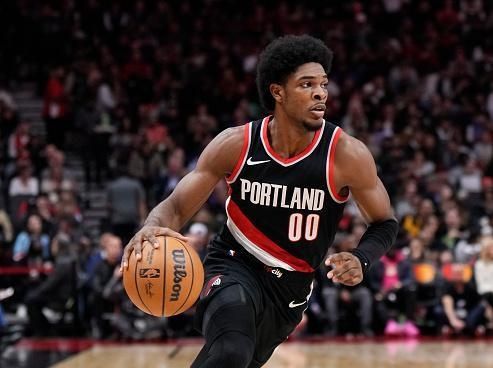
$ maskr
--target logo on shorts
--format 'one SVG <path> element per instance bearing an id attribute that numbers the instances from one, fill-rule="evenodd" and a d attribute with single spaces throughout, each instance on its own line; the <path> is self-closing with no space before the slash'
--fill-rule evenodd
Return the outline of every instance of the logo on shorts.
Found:
<path id="1" fill-rule="evenodd" d="M 300 303 L 295 303 L 295 301 L 291 301 L 289 304 L 290 309 L 291 308 L 294 308 L 305 304 L 306 302 L 306 300 Z"/>
<path id="2" fill-rule="evenodd" d="M 281 278 L 283 276 L 283 272 L 279 269 L 278 268 L 274 268 L 266 266 L 265 267 L 266 272 L 270 273 L 274 275 L 278 278 Z"/>
<path id="3" fill-rule="evenodd" d="M 142 278 L 159 278 L 160 276 L 160 269 L 152 268 L 145 268 L 139 270 L 139 277 Z"/>
<path id="4" fill-rule="evenodd" d="M 201 298 L 207 297 L 210 293 L 211 291 L 214 287 L 218 287 L 221 285 L 222 281 L 221 279 L 222 275 L 216 275 L 210 279 L 204 287 L 202 292 L 201 294 Z"/>
<path id="5" fill-rule="evenodd" d="M 221 278 L 219 277 L 212 283 L 212 287 L 215 286 L 219 286 L 221 283 Z"/>

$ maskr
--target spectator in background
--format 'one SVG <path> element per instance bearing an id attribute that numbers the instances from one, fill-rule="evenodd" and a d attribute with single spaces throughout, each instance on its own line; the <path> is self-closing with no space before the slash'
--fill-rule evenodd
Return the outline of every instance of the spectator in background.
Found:
<path id="1" fill-rule="evenodd" d="M 59 198 L 57 202 L 55 207 L 59 225 L 62 219 L 66 219 L 77 227 L 82 221 L 82 215 L 76 198 L 73 192 L 64 190 L 59 193 Z"/>
<path id="2" fill-rule="evenodd" d="M 40 217 L 35 214 L 31 214 L 27 219 L 26 229 L 22 231 L 18 234 L 14 243 L 13 254 L 13 261 L 26 264 L 31 263 L 40 265 L 41 262 L 51 260 L 50 239 L 48 234 L 43 233 L 42 222 Z"/>
<path id="3" fill-rule="evenodd" d="M 480 242 L 481 234 L 481 230 L 479 226 L 469 228 L 467 236 L 462 237 L 457 243 L 455 249 L 455 261 L 459 263 L 469 264 L 473 264 L 479 256 L 482 247 Z"/>
<path id="4" fill-rule="evenodd" d="M 92 283 L 94 272 L 99 263 L 101 263 L 105 257 L 106 249 L 108 242 L 110 242 L 114 235 L 110 233 L 106 232 L 100 235 L 99 240 L 98 246 L 93 248 L 90 240 L 86 237 L 81 237 L 79 244 L 79 255 L 80 267 L 83 281 L 89 285 Z"/>
<path id="5" fill-rule="evenodd" d="M 8 139 L 11 134 L 13 133 L 16 128 L 19 121 L 18 115 L 16 111 L 17 108 L 13 96 L 7 90 L 0 87 L 0 137 L 4 140 Z"/>
<path id="6" fill-rule="evenodd" d="M 92 126 L 92 130 L 89 136 L 90 138 L 89 148 L 92 152 L 93 158 L 95 164 L 96 178 L 97 184 L 101 185 L 102 183 L 110 177 L 110 173 L 108 159 L 110 156 L 110 138 L 116 131 L 116 123 L 112 116 L 109 112 L 103 111 L 97 115 L 97 119 L 93 122 L 96 124 Z"/>
<path id="7" fill-rule="evenodd" d="M 413 159 L 409 164 L 410 165 L 409 170 L 419 179 L 429 176 L 434 173 L 435 169 L 435 164 L 431 161 L 425 157 L 424 151 L 415 151 Z"/>
<path id="8" fill-rule="evenodd" d="M 493 120 L 493 87 L 487 98 L 487 109 L 490 119 Z"/>
<path id="9" fill-rule="evenodd" d="M 36 197 L 39 193 L 39 182 L 37 178 L 32 175 L 32 167 L 28 161 L 20 161 L 17 166 L 18 170 L 18 175 L 13 178 L 10 183 L 9 188 L 9 197 L 24 196 Z"/>
<path id="10" fill-rule="evenodd" d="M 4 289 L 0 289 L 0 351 L 4 352 L 6 347 L 11 344 L 15 343 L 23 337 L 22 333 L 18 330 L 10 330 L 9 326 L 9 322 L 6 320 L 4 310 L 2 306 L 3 301 L 11 297 L 14 293 L 14 288 L 10 287 Z"/>
<path id="11" fill-rule="evenodd" d="M 493 178 L 489 177 L 484 177 L 482 185 L 483 187 L 482 199 L 478 207 L 478 217 L 488 217 L 493 219 Z"/>
<path id="12" fill-rule="evenodd" d="M 197 106 L 196 112 L 192 115 L 190 117 L 187 122 L 187 131 L 193 147 L 202 147 L 204 146 L 203 142 L 217 131 L 218 125 L 216 118 L 209 113 L 207 104 L 202 103 Z"/>
<path id="13" fill-rule="evenodd" d="M 4 260 L 7 250 L 7 254 L 10 250 L 10 246 L 13 239 L 13 227 L 7 212 L 5 211 L 3 201 L 0 197 L 0 265 L 6 261 Z"/>
<path id="14" fill-rule="evenodd" d="M 376 306 L 377 311 L 381 320 L 386 322 L 384 333 L 391 336 L 404 334 L 410 337 L 417 337 L 420 333 L 415 324 L 416 296 L 416 289 L 412 274 L 411 265 L 399 249 L 393 248 L 370 270 L 370 286 L 375 294 Z M 405 321 L 402 325 L 397 322 L 403 315 Z"/>
<path id="15" fill-rule="evenodd" d="M 414 237 L 418 235 L 425 225 L 430 217 L 434 215 L 435 211 L 435 206 L 432 200 L 425 198 L 420 201 L 418 207 L 417 214 L 409 214 L 405 216 L 402 221 L 402 228 L 410 235 L 408 236 Z"/>
<path id="16" fill-rule="evenodd" d="M 443 213 L 447 212 L 449 209 L 457 206 L 457 200 L 455 192 L 456 192 L 448 182 L 444 182 L 446 183 L 441 183 L 440 187 L 437 192 L 435 198 L 438 204 L 439 211 Z"/>
<path id="17" fill-rule="evenodd" d="M 50 234 L 54 232 L 55 228 L 56 218 L 55 219 L 56 211 L 56 207 L 49 201 L 48 197 L 44 194 L 40 194 L 36 199 L 35 207 L 35 211 L 40 217 L 42 221 L 43 226 L 43 233 Z"/>
<path id="18" fill-rule="evenodd" d="M 71 239 L 67 235 L 60 233 L 54 239 L 51 248 L 51 252 L 55 259 L 54 267 L 52 272 L 48 276 L 40 285 L 29 290 L 25 298 L 29 317 L 29 329 L 32 335 L 41 336 L 51 335 L 52 331 L 49 327 L 49 323 L 42 310 L 47 307 L 59 312 L 64 312 L 67 308 L 68 301 L 75 298 L 77 273 L 76 264 L 76 257 L 74 246 Z M 71 304 L 77 303 L 77 300 L 72 300 Z M 79 318 L 75 315 L 74 318 Z"/>
<path id="19" fill-rule="evenodd" d="M 116 177 L 107 187 L 107 197 L 109 213 L 108 217 L 110 222 L 111 231 L 121 239 L 125 244 L 131 239 L 137 228 L 143 221 L 146 211 L 146 201 L 144 189 L 139 181 L 129 175 L 124 157 L 120 157 L 117 164 Z"/>
<path id="20" fill-rule="evenodd" d="M 203 260 L 206 255 L 207 246 L 209 242 L 209 230 L 207 225 L 201 222 L 194 222 L 189 226 L 188 230 L 184 234 L 189 240 L 189 245 L 191 245 L 194 250 L 198 253 L 199 257 Z"/>
<path id="21" fill-rule="evenodd" d="M 493 159 L 493 131 L 483 131 L 480 136 L 480 140 L 474 143 L 474 152 L 478 158 L 478 162 L 481 168 L 485 168 L 489 162 Z"/>
<path id="22" fill-rule="evenodd" d="M 156 199 L 154 196 L 156 182 L 159 176 L 164 169 L 164 164 L 160 154 L 153 145 L 149 144 L 144 136 L 141 136 L 135 147 L 130 154 L 129 161 L 124 164 L 128 165 L 128 174 L 134 178 L 139 180 L 146 192 L 146 198 L 150 201 L 154 202 Z"/>
<path id="23" fill-rule="evenodd" d="M 480 257 L 474 265 L 474 273 L 477 289 L 478 292 L 485 303 L 486 311 L 490 324 L 490 327 L 493 322 L 493 237 L 488 236 L 481 239 L 481 250 Z"/>
<path id="24" fill-rule="evenodd" d="M 159 119 L 157 106 L 147 105 L 142 105 L 139 109 L 143 137 L 145 138 L 146 145 L 150 145 L 153 151 L 160 152 L 164 152 L 170 144 L 170 139 L 167 128 Z"/>
<path id="25" fill-rule="evenodd" d="M 174 189 L 177 184 L 186 173 L 185 160 L 185 153 L 182 147 L 177 147 L 170 152 L 168 156 L 167 164 L 164 171 L 159 178 L 156 196 L 158 200 L 162 200 L 168 197 L 169 195 Z"/>
<path id="26" fill-rule="evenodd" d="M 113 156 L 118 155 L 124 153 L 128 154 L 132 149 L 135 143 L 138 138 L 133 130 L 132 123 L 130 119 L 124 110 L 122 106 L 117 106 L 115 113 L 115 117 L 117 121 L 117 132 L 111 136 L 110 141 L 111 148 Z M 113 157 L 112 159 L 114 162 L 115 158 Z"/>
<path id="27" fill-rule="evenodd" d="M 62 152 L 58 151 L 56 156 L 57 157 L 50 161 L 48 168 L 43 171 L 41 182 L 41 192 L 47 195 L 52 203 L 56 203 L 57 202 L 62 191 L 67 191 L 76 192 L 76 185 L 75 181 L 71 179 L 69 174 L 63 165 L 64 161 L 64 156 Z"/>
<path id="28" fill-rule="evenodd" d="M 91 316 L 91 312 L 89 308 L 89 302 L 91 295 L 92 285 L 95 268 L 104 260 L 106 244 L 114 235 L 110 233 L 103 233 L 99 238 L 99 242 L 97 246 L 94 246 L 90 239 L 84 234 L 79 238 L 78 247 L 78 268 L 79 272 L 78 279 L 78 284 L 80 307 L 80 315 L 82 320 L 90 320 Z M 91 326 L 85 326 L 88 328 Z"/>
<path id="29" fill-rule="evenodd" d="M 427 256 L 427 249 L 426 249 L 424 241 L 420 238 L 419 237 L 415 237 L 410 240 L 409 245 L 407 250 L 408 254 L 408 258 L 411 263 L 418 263 L 426 261 L 428 257 Z"/>
<path id="30" fill-rule="evenodd" d="M 151 80 L 152 76 L 152 68 L 150 64 L 144 57 L 140 45 L 137 43 L 131 46 L 130 55 L 130 59 L 122 68 L 122 76 L 126 86 L 129 97 L 131 99 L 138 105 L 150 102 L 151 98 L 152 88 Z"/>
<path id="31" fill-rule="evenodd" d="M 105 113 L 111 113 L 116 106 L 116 101 L 114 92 L 108 80 L 105 80 L 99 71 L 95 74 L 94 81 L 95 89 L 97 89 L 96 98 L 96 108 L 98 112 Z"/>
<path id="32" fill-rule="evenodd" d="M 478 198 L 482 188 L 481 184 L 482 180 L 482 173 L 478 166 L 477 160 L 471 156 L 466 159 L 465 165 L 462 168 L 458 182 L 459 195 L 466 200 L 472 201 L 473 200 L 478 200 Z"/>
<path id="33" fill-rule="evenodd" d="M 459 212 L 459 208 L 453 207 L 448 210 L 444 215 L 444 225 L 443 234 L 440 238 L 439 242 L 435 248 L 439 253 L 446 251 L 454 253 L 457 244 L 459 240 L 463 237 L 461 212 Z"/>
<path id="34" fill-rule="evenodd" d="M 415 210 L 420 199 L 418 192 L 418 186 L 416 180 L 410 178 L 405 184 L 404 188 L 404 192 L 395 199 L 395 205 L 394 205 L 397 218 L 400 220 L 405 216 L 410 215 L 414 215 Z"/>
<path id="35" fill-rule="evenodd" d="M 481 324 L 483 321 L 485 308 L 473 283 L 466 279 L 464 275 L 464 265 L 460 264 L 452 264 L 451 274 L 444 286 L 444 292 L 441 300 L 443 308 L 442 321 L 442 334 L 448 334 L 452 333 L 459 334 L 481 334 L 484 329 Z"/>
<path id="36" fill-rule="evenodd" d="M 62 149 L 64 146 L 65 135 L 68 129 L 68 116 L 69 112 L 68 97 L 65 90 L 64 78 L 65 74 L 64 68 L 60 66 L 52 69 L 44 94 L 43 117 L 45 121 L 48 143 L 54 144 L 57 148 Z"/>
<path id="37" fill-rule="evenodd" d="M 106 167 L 102 160 L 99 156 L 109 149 L 109 147 L 100 147 L 95 130 L 95 128 L 98 123 L 100 116 L 100 114 L 96 108 L 94 101 L 91 100 L 82 102 L 75 113 L 74 123 L 78 136 L 77 148 L 78 148 L 83 162 L 86 185 L 88 188 L 94 179 L 99 183 L 101 183 L 102 174 Z M 93 169 L 96 173 L 94 178 Z"/>
<path id="38" fill-rule="evenodd" d="M 29 154 L 29 147 L 32 138 L 30 132 L 30 124 L 25 121 L 21 121 L 17 126 L 12 134 L 5 138 L 8 138 L 8 153 L 9 157 L 15 160 L 18 159 L 24 159 L 28 158 Z"/>
<path id="39" fill-rule="evenodd" d="M 354 93 L 351 97 L 348 103 L 348 109 L 346 114 L 342 120 L 342 127 L 348 134 L 352 135 L 356 135 L 364 133 L 367 131 L 369 123 L 364 110 L 362 102 L 361 97 L 358 93 Z"/>
<path id="40" fill-rule="evenodd" d="M 104 293 L 105 289 L 109 283 L 114 284 L 114 279 L 121 279 L 121 274 L 119 271 L 119 264 L 122 254 L 122 242 L 120 238 L 110 234 L 101 245 L 104 247 L 103 260 L 96 265 L 92 279 L 88 305 L 88 308 L 92 316 L 91 320 L 92 336 L 96 338 L 108 337 L 112 331 L 106 314 L 114 312 L 116 306 L 112 300 L 108 299 L 108 293 Z"/>

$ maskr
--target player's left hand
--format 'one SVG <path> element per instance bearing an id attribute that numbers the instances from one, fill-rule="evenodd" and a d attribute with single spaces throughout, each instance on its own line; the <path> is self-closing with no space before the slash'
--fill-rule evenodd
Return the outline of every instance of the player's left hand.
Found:
<path id="1" fill-rule="evenodd" d="M 349 286 L 353 286 L 359 284 L 363 279 L 363 273 L 361 264 L 358 258 L 352 254 L 348 252 L 339 252 L 341 253 L 336 253 L 328 257 L 324 263 L 328 266 L 332 266 L 332 270 L 328 272 L 327 277 L 334 282 L 340 283 Z"/>

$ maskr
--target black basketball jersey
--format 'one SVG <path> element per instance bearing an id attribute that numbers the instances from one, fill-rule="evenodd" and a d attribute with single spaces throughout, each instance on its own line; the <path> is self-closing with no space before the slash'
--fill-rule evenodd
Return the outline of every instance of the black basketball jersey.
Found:
<path id="1" fill-rule="evenodd" d="M 282 268 L 290 271 L 311 272 L 320 265 L 334 239 L 347 197 L 341 197 L 337 192 L 332 179 L 335 148 L 341 131 L 339 127 L 325 121 L 305 150 L 294 157 L 286 159 L 277 155 L 270 145 L 268 138 L 268 127 L 271 117 L 267 117 L 262 120 L 251 122 L 245 125 L 244 143 L 238 162 L 233 171 L 226 180 L 230 187 L 229 195 L 226 203 L 227 221 L 225 231 L 229 232 L 244 249 L 268 266 Z"/>

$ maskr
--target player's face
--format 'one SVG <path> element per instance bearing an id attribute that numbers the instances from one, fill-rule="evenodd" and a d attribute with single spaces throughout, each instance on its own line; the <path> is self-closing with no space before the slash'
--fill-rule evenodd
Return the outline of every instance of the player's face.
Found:
<path id="1" fill-rule="evenodd" d="M 307 130 L 316 130 L 320 128 L 322 124 L 326 106 L 325 105 L 328 95 L 327 91 L 328 81 L 327 75 L 321 64 L 312 62 L 301 65 L 293 74 L 291 74 L 283 87 L 284 91 L 283 107 L 287 115 L 297 121 L 300 121 Z"/>

